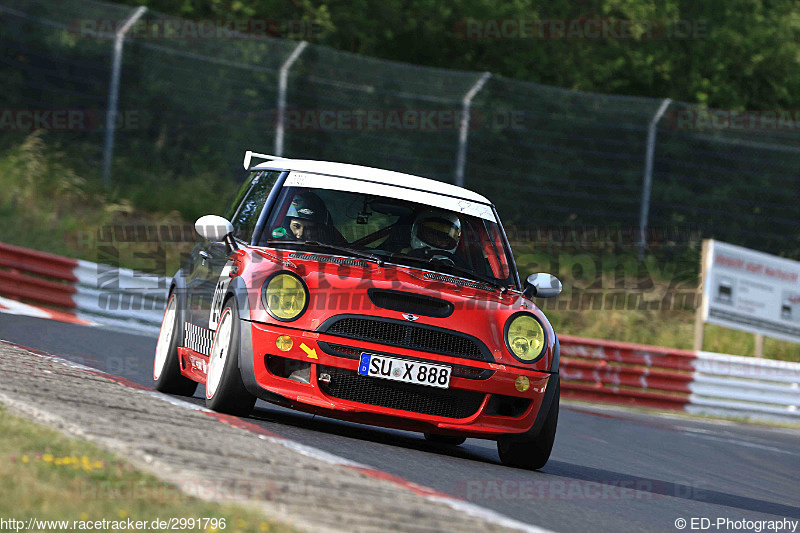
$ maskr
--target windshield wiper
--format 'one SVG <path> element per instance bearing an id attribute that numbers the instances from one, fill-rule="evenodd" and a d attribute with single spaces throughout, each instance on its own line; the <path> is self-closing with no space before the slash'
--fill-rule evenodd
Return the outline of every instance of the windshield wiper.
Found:
<path id="1" fill-rule="evenodd" d="M 383 266 L 384 260 L 377 255 L 366 252 L 363 252 L 352 248 L 313 241 L 296 241 L 270 240 L 266 244 L 291 244 L 304 245 L 316 248 L 321 248 L 340 252 L 375 262 L 380 266 Z"/>
<path id="2" fill-rule="evenodd" d="M 394 258 L 411 260 L 428 265 L 436 264 L 438 265 L 442 265 L 456 273 L 478 282 L 483 283 L 502 291 L 508 290 L 508 289 L 496 281 L 486 278 L 470 270 L 451 264 L 445 260 L 433 257 L 429 259 L 420 258 L 404 254 L 393 253 L 390 257 Z"/>

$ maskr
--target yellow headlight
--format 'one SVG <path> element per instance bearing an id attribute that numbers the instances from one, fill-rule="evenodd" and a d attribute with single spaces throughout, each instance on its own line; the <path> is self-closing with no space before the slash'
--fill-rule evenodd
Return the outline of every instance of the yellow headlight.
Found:
<path id="1" fill-rule="evenodd" d="M 522 314 L 513 319 L 509 325 L 507 331 L 507 341 L 509 348 L 516 357 L 521 360 L 527 362 L 535 360 L 543 351 L 545 344 L 545 337 L 543 329 L 541 325 L 533 316 Z"/>
<path id="2" fill-rule="evenodd" d="M 278 274 L 270 280 L 264 290 L 264 296 L 265 304 L 270 313 L 276 318 L 280 320 L 292 320 L 298 317 L 305 309 L 307 302 L 307 293 L 305 287 L 300 279 L 294 275 L 286 274 Z"/>

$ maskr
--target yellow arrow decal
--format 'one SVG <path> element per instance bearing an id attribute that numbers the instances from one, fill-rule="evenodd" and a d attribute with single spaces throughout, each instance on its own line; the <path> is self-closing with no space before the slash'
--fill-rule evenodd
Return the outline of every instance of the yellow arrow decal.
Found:
<path id="1" fill-rule="evenodd" d="M 300 348 L 306 353 L 308 358 L 314 359 L 318 359 L 318 357 L 315 349 L 311 348 L 308 347 L 305 343 L 301 343 Z"/>

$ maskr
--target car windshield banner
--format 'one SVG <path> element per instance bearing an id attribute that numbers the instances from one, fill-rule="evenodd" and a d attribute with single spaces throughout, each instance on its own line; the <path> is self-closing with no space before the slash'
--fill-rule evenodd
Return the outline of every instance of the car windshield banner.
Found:
<path id="1" fill-rule="evenodd" d="M 490 205 L 475 201 L 419 190 L 413 188 L 341 177 L 293 171 L 287 178 L 284 187 L 303 187 L 372 194 L 379 196 L 406 200 L 478 217 L 496 223 L 497 220 Z"/>

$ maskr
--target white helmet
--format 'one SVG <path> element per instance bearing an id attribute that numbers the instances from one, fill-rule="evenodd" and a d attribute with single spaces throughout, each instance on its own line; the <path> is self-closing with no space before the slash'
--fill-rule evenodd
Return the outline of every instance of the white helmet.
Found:
<path id="1" fill-rule="evenodd" d="M 411 228 L 411 247 L 415 250 L 426 248 L 436 251 L 443 251 L 453 254 L 458 246 L 461 233 L 461 224 L 458 216 L 454 214 L 432 209 L 424 211 L 417 216 Z"/>

